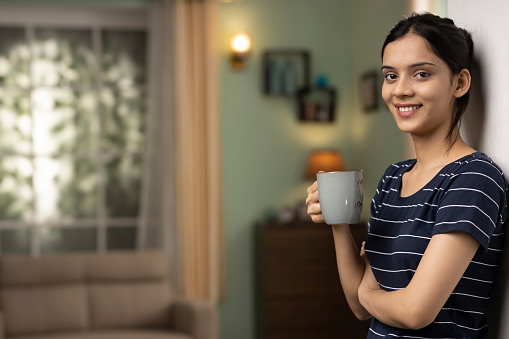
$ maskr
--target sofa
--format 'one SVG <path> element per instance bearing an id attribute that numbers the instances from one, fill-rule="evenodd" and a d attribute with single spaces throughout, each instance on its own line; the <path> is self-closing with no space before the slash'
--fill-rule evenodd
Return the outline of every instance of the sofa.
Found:
<path id="1" fill-rule="evenodd" d="M 169 278 L 169 260 L 163 251 L 130 251 L 131 252 L 85 253 L 44 255 L 37 257 L 8 255 L 0 256 L 0 339 L 216 339 L 218 335 L 218 319 L 216 306 L 211 303 L 201 300 L 195 300 L 179 297 L 172 293 Z"/>

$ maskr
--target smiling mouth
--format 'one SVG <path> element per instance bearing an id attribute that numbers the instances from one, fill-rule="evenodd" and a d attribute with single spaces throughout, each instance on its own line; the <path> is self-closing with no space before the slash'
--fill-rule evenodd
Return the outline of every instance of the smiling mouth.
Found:
<path id="1" fill-rule="evenodd" d="M 408 112 L 419 109 L 419 108 L 423 106 L 421 105 L 417 105 L 413 106 L 399 107 L 395 107 L 401 112 Z"/>

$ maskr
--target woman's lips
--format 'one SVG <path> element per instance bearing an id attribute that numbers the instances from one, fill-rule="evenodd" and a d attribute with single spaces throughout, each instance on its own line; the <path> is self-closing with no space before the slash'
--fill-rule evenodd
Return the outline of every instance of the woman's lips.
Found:
<path id="1" fill-rule="evenodd" d="M 397 112 L 400 117 L 405 118 L 409 117 L 416 113 L 422 106 L 423 105 L 406 105 L 404 106 L 395 106 Z"/>

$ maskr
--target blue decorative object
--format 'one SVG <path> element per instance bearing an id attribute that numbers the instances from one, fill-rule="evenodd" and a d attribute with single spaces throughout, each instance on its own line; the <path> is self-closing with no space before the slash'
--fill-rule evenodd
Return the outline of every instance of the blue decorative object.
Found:
<path id="1" fill-rule="evenodd" d="M 323 89 L 328 87 L 328 80 L 326 76 L 324 75 L 319 75 L 316 77 L 315 84 L 316 88 L 318 88 Z"/>

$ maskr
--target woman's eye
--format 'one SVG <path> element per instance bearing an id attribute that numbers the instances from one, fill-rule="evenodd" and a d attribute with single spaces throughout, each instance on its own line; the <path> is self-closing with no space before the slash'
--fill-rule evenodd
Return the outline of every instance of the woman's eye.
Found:
<path id="1" fill-rule="evenodd" d="M 387 74 L 383 77 L 387 80 L 394 80 L 396 79 L 396 75 L 394 74 Z"/>
<path id="2" fill-rule="evenodd" d="M 418 74 L 417 72 L 417 77 L 422 78 L 428 77 L 430 74 L 426 72 L 419 72 Z"/>

